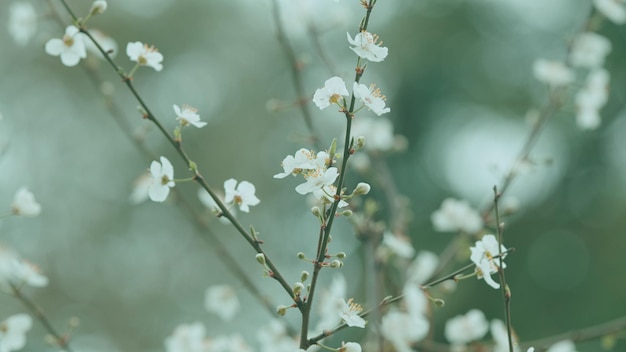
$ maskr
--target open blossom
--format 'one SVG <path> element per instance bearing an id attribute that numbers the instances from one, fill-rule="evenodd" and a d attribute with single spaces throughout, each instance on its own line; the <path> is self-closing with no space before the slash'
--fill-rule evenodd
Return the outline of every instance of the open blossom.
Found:
<path id="1" fill-rule="evenodd" d="M 14 2 L 9 9 L 8 30 L 9 33 L 17 44 L 24 47 L 34 35 L 37 27 L 37 15 L 34 6 L 28 2 Z"/>
<path id="2" fill-rule="evenodd" d="M 273 176 L 275 178 L 284 178 L 291 174 L 291 175 L 295 176 L 300 173 L 304 170 L 308 170 L 317 168 L 315 161 L 317 157 L 314 152 L 311 151 L 304 148 L 300 148 L 293 156 L 289 155 L 282 160 L 281 165 L 283 167 L 284 171 Z"/>
<path id="3" fill-rule="evenodd" d="M 338 350 L 338 352 L 361 352 L 362 350 L 360 344 L 353 342 L 350 342 L 346 343 L 342 343 L 342 348 L 341 346 Z"/>
<path id="4" fill-rule="evenodd" d="M 404 237 L 397 236 L 387 230 L 383 235 L 382 245 L 390 250 L 396 255 L 403 258 L 410 259 L 414 257 L 415 251 L 409 239 Z"/>
<path id="5" fill-rule="evenodd" d="M 323 287 L 318 304 L 316 305 L 320 319 L 316 326 L 317 331 L 333 329 L 339 321 L 336 314 L 337 306 L 342 298 L 346 296 L 347 290 L 347 282 L 345 277 L 340 272 L 333 277 L 330 285 Z"/>
<path id="6" fill-rule="evenodd" d="M 325 81 L 324 87 L 316 90 L 313 97 L 313 101 L 319 109 L 323 109 L 333 104 L 338 103 L 342 96 L 348 96 L 349 94 L 344 81 L 339 77 L 335 76 Z"/>
<path id="7" fill-rule="evenodd" d="M 381 62 L 387 57 L 388 53 L 388 47 L 382 47 L 378 43 L 378 37 L 366 31 L 358 33 L 353 39 L 348 32 L 347 35 L 348 41 L 353 47 L 349 48 L 354 51 L 359 57 L 366 59 L 373 62 Z"/>
<path id="8" fill-rule="evenodd" d="M 66 28 L 64 37 L 62 39 L 54 38 L 49 40 L 45 45 L 45 50 L 47 54 L 54 56 L 60 56 L 61 60 L 64 65 L 69 67 L 77 65 L 80 60 L 86 58 L 87 55 L 84 36 L 77 27 L 71 25 Z"/>
<path id="9" fill-rule="evenodd" d="M 183 324 L 176 327 L 172 335 L 166 338 L 165 342 L 166 352 L 204 352 L 208 350 L 208 342 L 205 336 L 206 332 L 205 326 L 199 322 L 191 324 Z"/>
<path id="10" fill-rule="evenodd" d="M 482 240 L 476 242 L 474 247 L 470 247 L 471 254 L 470 259 L 476 266 L 476 272 L 479 279 L 483 277 L 486 283 L 495 289 L 500 288 L 500 285 L 491 278 L 491 274 L 496 273 L 498 270 L 500 263 L 500 258 L 494 258 L 502 252 L 503 253 L 502 260 L 506 256 L 505 252 L 508 250 L 503 245 L 499 244 L 495 236 L 490 234 L 483 236 Z M 502 264 L 502 269 L 506 268 L 504 261 Z"/>
<path id="11" fill-rule="evenodd" d="M 149 66 L 153 68 L 157 71 L 161 71 L 163 67 L 161 63 L 163 60 L 163 55 L 153 46 L 149 46 L 138 41 L 136 42 L 129 42 L 127 45 L 126 52 L 129 57 L 131 61 L 137 62 L 140 66 Z"/>
<path id="12" fill-rule="evenodd" d="M 215 285 L 207 288 L 205 295 L 205 307 L 208 311 L 217 315 L 224 321 L 231 321 L 239 310 L 240 308 L 240 304 L 235 289 L 228 285 Z"/>
<path id="13" fill-rule="evenodd" d="M 149 197 L 152 201 L 159 202 L 163 202 L 167 197 L 171 188 L 175 186 L 174 177 L 174 170 L 172 165 L 167 158 L 160 156 L 160 162 L 154 161 L 150 164 L 151 184 L 149 190 Z"/>
<path id="14" fill-rule="evenodd" d="M 504 322 L 500 320 L 496 319 L 491 321 L 490 327 L 490 331 L 493 339 L 495 343 L 492 352 L 509 352 L 508 337 L 508 333 L 507 328 Z M 519 352 L 520 349 L 518 345 L 517 336 L 514 334 L 512 334 L 513 346 L 513 352 Z"/>
<path id="15" fill-rule="evenodd" d="M 31 263 L 20 258 L 19 255 L 10 249 L 4 247 L 0 247 L 0 287 L 4 290 L 10 291 L 11 284 L 19 286 L 24 284 L 35 287 L 45 287 L 48 283 L 48 278 L 42 274 L 38 267 Z"/>
<path id="16" fill-rule="evenodd" d="M 536 79 L 551 86 L 557 87 L 566 85 L 574 81 L 576 74 L 562 62 L 543 59 L 537 59 L 533 64 L 533 73 Z"/>
<path id="17" fill-rule="evenodd" d="M 471 207 L 467 201 L 462 200 L 458 200 L 451 198 L 447 198 L 443 202 L 440 208 L 431 215 L 431 220 L 436 231 L 445 232 L 461 231 L 470 234 L 478 233 L 483 227 L 483 221 L 478 212 Z"/>
<path id="18" fill-rule="evenodd" d="M 453 345 L 457 346 L 466 344 L 469 342 L 482 338 L 487 332 L 489 328 L 489 324 L 481 310 L 473 309 L 466 314 L 457 316 L 448 320 L 445 325 L 444 333 L 447 340 Z"/>
<path id="19" fill-rule="evenodd" d="M 13 201 L 11 205 L 13 215 L 28 216 L 38 216 L 41 212 L 41 206 L 35 199 L 34 195 L 25 187 L 21 187 L 16 193 Z"/>
<path id="20" fill-rule="evenodd" d="M 0 351 L 4 352 L 17 351 L 22 349 L 26 343 L 26 332 L 32 328 L 32 318 L 26 314 L 16 314 L 18 315 L 13 315 L 0 323 Z"/>
<path id="21" fill-rule="evenodd" d="M 176 119 L 180 121 L 183 126 L 190 124 L 198 128 L 204 127 L 208 123 L 201 121 L 196 109 L 190 106 L 183 105 L 182 109 L 176 105 L 172 105 L 177 117 Z"/>
<path id="22" fill-rule="evenodd" d="M 616 24 L 621 25 L 626 23 L 626 4 L 621 0 L 594 0 L 593 2 L 597 10 L 601 13 L 607 18 Z"/>
<path id="23" fill-rule="evenodd" d="M 411 347 L 412 344 L 417 342 L 424 338 L 427 334 L 429 329 L 429 324 L 427 319 L 422 315 L 415 315 L 392 309 L 382 317 L 381 328 L 381 333 L 383 337 L 393 345 L 396 351 L 401 352 L 410 352 L 414 351 Z"/>
<path id="24" fill-rule="evenodd" d="M 590 72 L 587 78 L 585 86 L 576 94 L 575 100 L 577 111 L 576 119 L 578 127 L 582 129 L 596 129 L 600 124 L 601 120 L 599 111 L 606 103 L 608 99 L 608 86 L 610 78 L 608 71 L 604 69 L 597 69 Z"/>
<path id="25" fill-rule="evenodd" d="M 315 170 L 309 173 L 305 176 L 306 182 L 301 184 L 296 187 L 296 191 L 301 194 L 305 195 L 309 193 L 313 193 L 316 198 L 320 199 L 324 192 L 324 188 L 333 184 L 339 175 L 338 171 L 336 167 L 332 167 L 325 170 Z"/>
<path id="26" fill-rule="evenodd" d="M 592 69 L 602 67 L 606 57 L 611 51 L 612 47 L 611 42 L 604 36 L 591 32 L 586 32 L 578 35 L 575 39 L 572 45 L 572 50 L 570 55 L 570 59 L 573 65 Z"/>
<path id="27" fill-rule="evenodd" d="M 356 327 L 365 328 L 366 321 L 359 315 L 362 311 L 362 307 L 358 304 L 353 302 L 352 298 L 346 302 L 343 298 L 337 298 L 337 305 L 339 316 L 349 327 Z"/>
<path id="28" fill-rule="evenodd" d="M 232 178 L 224 182 L 225 196 L 225 203 L 233 203 L 237 204 L 240 210 L 244 212 L 249 212 L 249 206 L 254 206 L 260 203 L 260 201 L 255 195 L 255 186 L 251 183 L 247 181 L 242 181 L 237 187 L 237 181 Z"/>
<path id="29" fill-rule="evenodd" d="M 369 88 L 365 85 L 354 82 L 353 87 L 354 96 L 358 99 L 366 106 L 372 111 L 379 116 L 385 113 L 391 112 L 389 107 L 385 107 L 385 97 L 381 94 L 380 90 L 376 88 L 373 84 Z"/>

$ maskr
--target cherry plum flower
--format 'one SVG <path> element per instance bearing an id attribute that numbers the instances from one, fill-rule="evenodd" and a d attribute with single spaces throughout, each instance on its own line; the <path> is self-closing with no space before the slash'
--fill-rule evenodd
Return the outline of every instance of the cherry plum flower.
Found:
<path id="1" fill-rule="evenodd" d="M 445 232 L 461 231 L 470 234 L 478 233 L 483 227 L 483 221 L 478 212 L 471 207 L 467 201 L 450 198 L 446 198 L 443 202 L 440 208 L 431 215 L 431 220 L 436 231 Z"/>
<path id="2" fill-rule="evenodd" d="M 41 212 L 41 206 L 35 199 L 34 195 L 25 187 L 21 187 L 16 193 L 13 201 L 11 205 L 12 213 L 15 215 L 23 216 L 27 216 L 31 217 L 39 215 Z"/>
<path id="3" fill-rule="evenodd" d="M 291 174 L 291 175 L 295 176 L 300 173 L 304 170 L 315 169 L 317 166 L 314 161 L 316 159 L 316 155 L 311 151 L 304 148 L 300 148 L 293 156 L 289 155 L 282 160 L 281 165 L 283 167 L 284 171 L 273 176 L 275 178 L 284 178 Z"/>
<path id="4" fill-rule="evenodd" d="M 163 67 L 161 63 L 163 60 L 163 55 L 153 46 L 149 46 L 139 41 L 135 42 L 131 42 L 127 44 L 126 52 L 129 57 L 131 61 L 135 61 L 141 66 L 149 66 L 157 71 L 161 71 Z"/>
<path id="5" fill-rule="evenodd" d="M 211 313 L 218 315 L 223 321 L 231 321 L 240 309 L 240 303 L 235 291 L 234 288 L 228 285 L 215 285 L 207 288 L 205 295 L 205 308 Z"/>
<path id="6" fill-rule="evenodd" d="M 606 56 L 611 52 L 612 48 L 611 42 L 604 36 L 591 32 L 586 32 L 578 35 L 574 40 L 570 56 L 570 60 L 574 66 L 584 67 L 592 69 L 602 67 L 604 63 Z"/>
<path id="7" fill-rule="evenodd" d="M 470 259 L 476 266 L 475 270 L 479 279 L 483 277 L 487 284 L 495 289 L 499 289 L 500 285 L 491 278 L 491 274 L 496 273 L 500 265 L 500 259 L 495 257 L 502 253 L 503 253 L 502 259 L 506 256 L 505 252 L 508 250 L 503 245 L 499 244 L 495 236 L 491 234 L 488 234 L 483 236 L 482 240 L 476 242 L 474 247 L 470 247 L 471 254 Z M 504 261 L 502 264 L 502 269 L 506 268 Z"/>
<path id="8" fill-rule="evenodd" d="M 7 352 L 20 350 L 26 345 L 26 340 L 25 333 L 32 328 L 32 318 L 26 314 L 15 314 L 0 323 L 0 351 Z"/>
<path id="9" fill-rule="evenodd" d="M 537 59 L 533 64 L 533 73 L 536 79 L 543 83 L 547 84 L 554 87 L 564 86 L 574 81 L 576 74 L 561 61 L 554 61 L 543 59 Z"/>
<path id="10" fill-rule="evenodd" d="M 197 113 L 197 109 L 187 105 L 183 105 L 182 110 L 178 105 L 173 105 L 173 108 L 177 116 L 177 118 L 183 126 L 190 124 L 198 128 L 204 127 L 208 123 L 200 121 L 200 117 Z"/>
<path id="11" fill-rule="evenodd" d="M 354 82 L 353 86 L 354 96 L 358 99 L 366 106 L 377 115 L 381 116 L 382 114 L 390 112 L 390 108 L 385 107 L 385 97 L 381 94 L 380 90 L 376 88 L 373 84 L 369 88 L 365 85 Z"/>
<path id="12" fill-rule="evenodd" d="M 162 156 L 160 158 L 160 162 L 154 161 L 150 164 L 151 184 L 149 190 L 149 197 L 152 201 L 159 202 L 163 202 L 167 197 L 171 188 L 175 186 L 174 177 L 174 170 L 172 165 L 168 159 Z"/>
<path id="13" fill-rule="evenodd" d="M 237 204 L 240 210 L 244 212 L 249 212 L 249 207 L 254 206 L 260 203 L 260 201 L 255 195 L 255 186 L 251 183 L 247 181 L 242 181 L 237 187 L 237 181 L 231 178 L 224 182 L 225 196 L 225 202 Z"/>
<path id="14" fill-rule="evenodd" d="M 477 340 L 483 337 L 489 329 L 489 324 L 481 310 L 473 309 L 466 314 L 457 316 L 448 320 L 445 325 L 444 334 L 447 340 L 454 346 L 461 346 L 466 344 L 471 341 Z"/>
<path id="15" fill-rule="evenodd" d="M 49 40 L 45 45 L 45 50 L 47 54 L 54 56 L 60 56 L 61 60 L 64 65 L 69 67 L 77 65 L 81 59 L 85 59 L 87 55 L 84 36 L 77 27 L 71 25 L 66 28 L 64 37 L 62 39 L 54 38 Z"/>
<path id="16" fill-rule="evenodd" d="M 621 0 L 594 0 L 593 2 L 597 10 L 601 13 L 607 18 L 616 24 L 621 25 L 626 23 L 626 4 Z"/>
<path id="17" fill-rule="evenodd" d="M 9 33 L 17 44 L 24 47 L 36 33 L 37 23 L 37 15 L 34 7 L 31 3 L 25 2 L 14 2 L 9 9 L 8 30 Z"/>
<path id="18" fill-rule="evenodd" d="M 339 77 L 335 76 L 325 81 L 325 87 L 317 89 L 314 94 L 313 101 L 317 107 L 321 110 L 326 108 L 332 104 L 338 103 L 342 96 L 348 96 L 349 94 L 344 81 Z"/>
<path id="19" fill-rule="evenodd" d="M 381 62 L 387 57 L 388 53 L 388 47 L 382 47 L 378 43 L 378 37 L 366 31 L 356 34 L 353 40 L 348 32 L 347 35 L 348 41 L 353 47 L 349 48 L 354 51 L 359 57 L 366 59 L 372 62 Z"/>
<path id="20" fill-rule="evenodd" d="M 353 302 L 353 299 L 348 299 L 347 303 L 343 298 L 338 298 L 336 302 L 338 310 L 339 317 L 344 321 L 347 326 L 351 327 L 355 327 L 364 328 L 367 322 L 359 315 L 363 309 L 359 304 Z"/>

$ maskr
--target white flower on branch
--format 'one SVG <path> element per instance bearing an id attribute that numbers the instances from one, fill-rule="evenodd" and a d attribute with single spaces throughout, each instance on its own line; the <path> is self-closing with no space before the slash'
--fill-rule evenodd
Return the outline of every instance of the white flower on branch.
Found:
<path id="1" fill-rule="evenodd" d="M 247 181 L 242 181 L 237 187 L 237 181 L 232 178 L 224 182 L 225 196 L 225 202 L 237 204 L 240 210 L 244 212 L 249 212 L 249 206 L 253 206 L 257 205 L 261 202 L 255 195 L 255 186 L 251 183 Z"/>
<path id="2" fill-rule="evenodd" d="M 547 84 L 554 87 L 564 86 L 574 81 L 576 74 L 561 61 L 554 61 L 543 59 L 536 59 L 533 64 L 533 73 L 536 79 L 543 83 Z"/>
<path id="3" fill-rule="evenodd" d="M 275 175 L 272 177 L 281 179 L 286 177 L 291 174 L 291 175 L 295 176 L 300 173 L 304 170 L 308 170 L 317 168 L 315 161 L 317 157 L 314 152 L 311 151 L 304 148 L 300 148 L 293 156 L 289 155 L 282 160 L 281 165 L 284 170 L 283 172 Z"/>
<path id="4" fill-rule="evenodd" d="M 149 46 L 139 41 L 135 42 L 129 42 L 127 45 L 126 52 L 129 57 L 131 61 L 135 61 L 141 66 L 149 66 L 157 71 L 161 71 L 163 67 L 161 63 L 163 60 L 163 55 L 153 46 Z"/>
<path id="5" fill-rule="evenodd" d="M 42 274 L 39 268 L 33 264 L 20 258 L 19 255 L 10 249 L 0 246 L 0 288 L 7 291 L 11 291 L 12 290 L 11 286 L 15 286 L 28 285 L 34 287 L 45 287 L 48 283 L 48 278 Z"/>
<path id="6" fill-rule="evenodd" d="M 313 97 L 313 101 L 320 110 L 324 109 L 332 104 L 338 103 L 342 96 L 348 96 L 349 94 L 344 81 L 339 77 L 335 76 L 325 81 L 324 87 L 316 90 Z"/>
<path id="7" fill-rule="evenodd" d="M 585 86 L 576 95 L 575 100 L 577 111 L 576 119 L 578 127 L 585 130 L 597 128 L 600 124 L 601 120 L 599 111 L 606 103 L 608 99 L 608 88 L 610 77 L 608 72 L 604 69 L 595 69 L 588 75 Z"/>
<path id="8" fill-rule="evenodd" d="M 489 324 L 481 310 L 473 309 L 464 315 L 460 315 L 448 320 L 445 325 L 444 334 L 447 340 L 453 345 L 458 346 L 462 346 L 472 341 L 480 339 L 486 334 L 489 328 Z"/>
<path id="9" fill-rule="evenodd" d="M 190 124 L 198 128 L 204 127 L 208 123 L 201 121 L 197 112 L 198 110 L 192 107 L 187 105 L 183 105 L 182 110 L 178 105 L 173 105 L 173 108 L 177 116 L 176 119 L 180 121 L 181 125 L 185 126 L 186 125 Z"/>
<path id="10" fill-rule="evenodd" d="M 366 59 L 372 62 L 381 62 L 388 56 L 388 48 L 380 46 L 383 42 L 379 42 L 379 37 L 366 31 L 358 33 L 353 39 L 348 32 L 347 37 L 349 44 L 354 46 L 350 48 L 360 57 Z"/>
<path id="11" fill-rule="evenodd" d="M 77 65 L 81 59 L 85 59 L 87 55 L 84 36 L 77 27 L 71 25 L 66 28 L 64 37 L 62 39 L 54 38 L 49 40 L 45 45 L 45 50 L 47 54 L 54 56 L 60 56 L 61 60 L 64 65 L 69 67 Z"/>
<path id="12" fill-rule="evenodd" d="M 359 304 L 353 302 L 353 300 L 351 297 L 347 302 L 342 298 L 338 298 L 336 302 L 338 310 L 339 317 L 350 327 L 355 327 L 364 328 L 367 322 L 359 315 L 363 309 Z"/>
<path id="13" fill-rule="evenodd" d="M 487 284 L 495 289 L 499 289 L 501 286 L 492 279 L 491 274 L 497 273 L 500 266 L 500 258 L 495 258 L 502 252 L 502 261 L 506 256 L 505 252 L 508 250 L 503 245 L 499 244 L 495 236 L 490 234 L 488 234 L 483 236 L 482 240 L 476 242 L 474 247 L 470 247 L 471 254 L 470 259 L 476 266 L 475 270 L 479 279 L 483 277 Z M 503 261 L 501 269 L 506 268 L 506 264 Z"/>
<path id="14" fill-rule="evenodd" d="M 32 318 L 26 314 L 16 314 L 18 315 L 13 315 L 0 323 L 0 351 L 5 352 L 16 351 L 22 349 L 26 343 L 26 332 L 32 328 Z"/>
<path id="15" fill-rule="evenodd" d="M 366 106 L 377 115 L 380 116 L 385 113 L 391 112 L 389 107 L 385 107 L 385 101 L 386 97 L 380 93 L 380 89 L 376 88 L 372 83 L 369 88 L 365 85 L 354 82 L 353 87 L 354 96 L 358 99 Z"/>
<path id="16" fill-rule="evenodd" d="M 362 350 L 361 345 L 355 342 L 349 342 L 347 343 L 342 343 L 342 346 L 336 351 L 341 352 L 361 352 Z"/>
<path id="17" fill-rule="evenodd" d="M 611 51 L 612 47 L 611 42 L 604 36 L 591 32 L 586 32 L 578 35 L 575 39 L 572 45 L 572 50 L 570 56 L 571 63 L 575 66 L 584 67 L 592 69 L 602 67 L 606 57 Z"/>
<path id="18" fill-rule="evenodd" d="M 167 197 L 171 188 L 175 187 L 174 176 L 174 170 L 172 165 L 168 159 L 162 156 L 160 158 L 160 162 L 154 161 L 150 164 L 151 184 L 149 190 L 149 197 L 152 201 L 159 202 L 163 202 Z"/>
<path id="19" fill-rule="evenodd" d="M 594 0 L 593 2 L 597 10 L 604 15 L 608 19 L 616 24 L 621 25 L 626 23 L 626 3 L 622 0 Z"/>
<path id="20" fill-rule="evenodd" d="M 41 206 L 35 199 L 34 195 L 25 187 L 21 187 L 16 193 L 13 201 L 11 205 L 12 214 L 22 216 L 27 216 L 31 217 L 39 215 L 41 212 Z"/>

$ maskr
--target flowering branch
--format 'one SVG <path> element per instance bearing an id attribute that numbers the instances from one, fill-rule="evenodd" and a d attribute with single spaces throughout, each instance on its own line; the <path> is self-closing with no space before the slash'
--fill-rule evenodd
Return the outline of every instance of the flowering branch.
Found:
<path id="1" fill-rule="evenodd" d="M 269 276 L 275 279 L 291 297 L 295 300 L 295 296 L 293 290 L 281 274 L 278 269 L 261 247 L 262 242 L 256 239 L 255 234 L 248 233 L 210 187 L 198 169 L 197 165 L 191 160 L 182 147 L 181 141 L 174 138 L 170 135 L 149 108 L 133 85 L 132 77 L 124 72 L 122 68 L 116 64 L 108 52 L 103 49 L 96 39 L 92 36 L 67 4 L 65 0 L 60 0 L 80 32 L 87 36 L 96 46 L 109 63 L 116 71 L 143 109 L 144 114 L 144 118 L 153 122 L 174 148 L 192 171 L 194 172 L 194 180 L 203 188 L 208 192 L 222 212 L 223 216 L 229 220 L 235 228 L 252 247 L 257 253 L 265 258 L 265 264 L 269 270 Z M 300 302 L 296 300 L 297 307 L 302 310 L 302 306 Z"/>

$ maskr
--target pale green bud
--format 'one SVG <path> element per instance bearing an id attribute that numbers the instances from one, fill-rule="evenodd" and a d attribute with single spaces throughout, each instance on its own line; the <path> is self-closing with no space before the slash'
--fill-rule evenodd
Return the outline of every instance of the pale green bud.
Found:
<path id="1" fill-rule="evenodd" d="M 265 265 L 266 263 L 265 257 L 263 253 L 258 253 L 255 257 L 257 261 L 258 262 L 262 265 Z"/>

